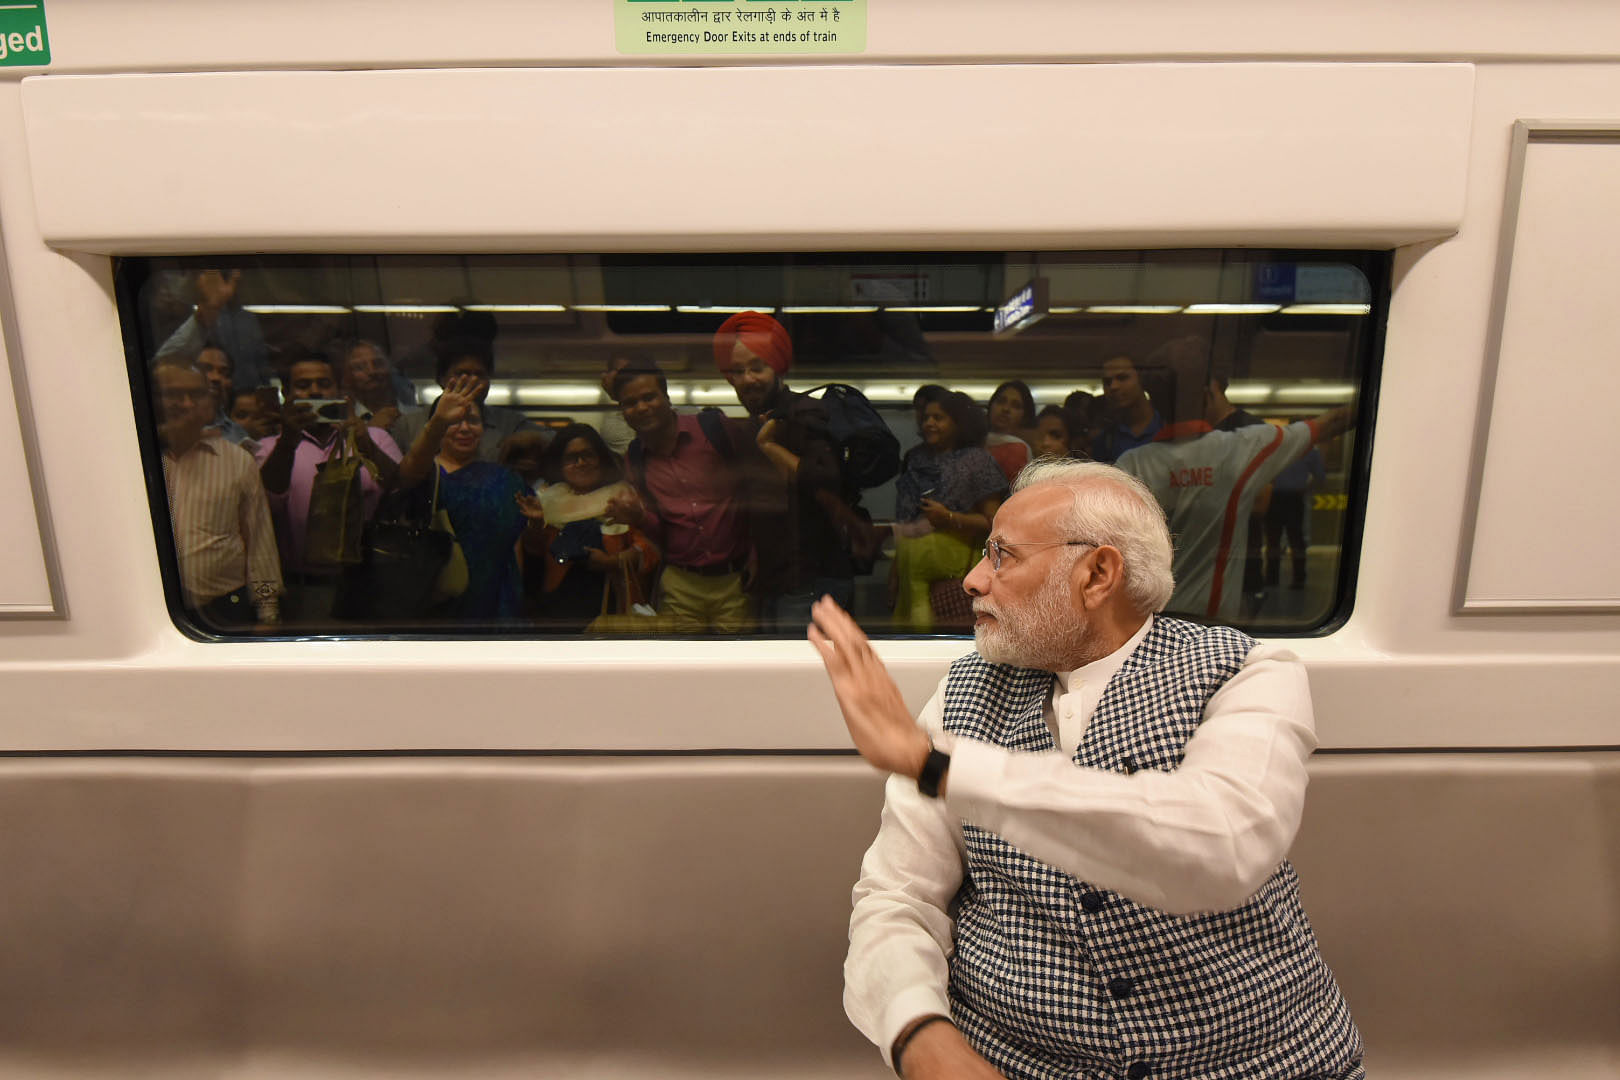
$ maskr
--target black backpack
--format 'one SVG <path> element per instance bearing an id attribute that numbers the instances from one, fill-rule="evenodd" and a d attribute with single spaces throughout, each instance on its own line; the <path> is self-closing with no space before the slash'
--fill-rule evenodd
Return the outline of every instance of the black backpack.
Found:
<path id="1" fill-rule="evenodd" d="M 893 478 L 900 472 L 900 450 L 898 440 L 866 397 L 856 387 L 839 383 L 827 383 L 805 392 L 819 400 L 828 415 L 828 430 L 839 456 L 840 473 L 846 486 L 854 492 L 879 486 Z"/>

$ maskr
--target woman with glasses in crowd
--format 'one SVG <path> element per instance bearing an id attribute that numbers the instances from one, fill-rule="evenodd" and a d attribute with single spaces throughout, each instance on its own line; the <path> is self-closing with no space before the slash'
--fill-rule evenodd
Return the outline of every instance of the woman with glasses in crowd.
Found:
<path id="1" fill-rule="evenodd" d="M 601 616 L 630 616 L 636 604 L 645 605 L 650 595 L 648 583 L 660 556 L 657 547 L 638 529 L 607 521 L 607 503 L 612 497 L 630 492 L 619 462 L 595 428 L 577 423 L 562 430 L 552 442 L 544 463 L 545 486 L 534 496 L 521 496 L 515 501 L 531 524 L 524 534 L 524 548 L 530 559 L 530 583 L 538 574 L 540 588 L 529 593 L 548 629 L 583 631 Z M 603 621 L 596 628 L 607 629 L 614 625 Z"/>

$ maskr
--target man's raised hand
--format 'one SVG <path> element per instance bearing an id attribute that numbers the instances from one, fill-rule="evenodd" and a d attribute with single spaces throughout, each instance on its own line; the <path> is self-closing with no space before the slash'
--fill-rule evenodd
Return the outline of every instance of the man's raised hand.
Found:
<path id="1" fill-rule="evenodd" d="M 854 620 L 828 596 L 814 604 L 808 638 L 820 653 L 855 746 L 870 764 L 883 770 L 917 778 L 927 758 L 930 743 L 924 732 L 916 726 L 894 681 Z"/>

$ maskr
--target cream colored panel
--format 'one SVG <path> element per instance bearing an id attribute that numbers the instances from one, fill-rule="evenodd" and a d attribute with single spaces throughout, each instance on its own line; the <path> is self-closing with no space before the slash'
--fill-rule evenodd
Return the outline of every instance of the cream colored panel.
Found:
<path id="1" fill-rule="evenodd" d="M 839 1008 L 851 885 L 878 824 L 883 779 L 861 761 L 847 758 L 427 759 L 0 760 L 0 863 L 6 870 L 0 1001 L 0 1080 L 370 1080 L 387 1075 L 417 1080 L 893 1080 Z M 1378 1080 L 1614 1080 L 1620 1054 L 1620 876 L 1615 873 L 1620 754 L 1326 755 L 1313 759 L 1304 821 L 1290 853 L 1322 951 L 1350 1003 Z"/>
<path id="2" fill-rule="evenodd" d="M 1360 0 L 1353 4 L 1317 4 L 1280 0 L 1156 0 L 1152 4 L 1123 5 L 1114 0 L 1009 0 L 981 3 L 940 0 L 871 0 L 866 53 L 852 59 L 867 62 L 994 61 L 1024 63 L 1074 57 L 1105 60 L 1316 57 L 1421 59 L 1553 57 L 1611 59 L 1620 36 L 1620 5 L 1594 0 Z M 611 3 L 574 0 L 464 0 L 451 10 L 440 0 L 400 0 L 290 4 L 270 17 L 261 5 L 203 0 L 53 0 L 48 4 L 53 70 L 91 71 L 503 66 L 515 64 L 804 64 L 805 56 L 647 58 L 617 53 Z"/>
<path id="3" fill-rule="evenodd" d="M 1613 209 L 1620 186 L 1620 128 L 1606 136 L 1577 137 L 1553 132 L 1527 134 L 1515 229 L 1511 224 L 1513 192 L 1509 193 L 1511 260 L 1502 303 L 1500 340 L 1464 603 L 1464 609 L 1620 609 L 1620 567 L 1614 523 L 1615 402 L 1620 401 L 1620 364 L 1615 360 L 1620 334 L 1620 221 Z"/>
<path id="4" fill-rule="evenodd" d="M 22 88 L 40 229 L 51 246 L 91 251 L 649 249 L 929 245 L 1396 244 L 1451 234 L 1461 221 L 1471 126 L 1473 67 L 1457 64 L 1148 64 L 1130 65 L 358 71 L 30 77 Z"/>
<path id="5" fill-rule="evenodd" d="M 24 385 L 20 379 L 14 379 L 11 364 L 21 362 L 10 357 L 5 334 L 0 334 L 0 508 L 0 553 L 0 618 L 19 615 L 46 615 L 58 612 L 52 593 L 39 509 L 36 504 L 19 408 L 27 404 L 19 401 L 16 388 Z M 0 271 L 0 287 L 4 282 L 4 273 Z"/>

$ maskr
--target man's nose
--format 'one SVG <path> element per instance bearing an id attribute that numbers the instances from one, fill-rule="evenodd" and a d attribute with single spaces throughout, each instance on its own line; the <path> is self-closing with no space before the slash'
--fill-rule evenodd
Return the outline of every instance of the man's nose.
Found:
<path id="1" fill-rule="evenodd" d="M 986 594 L 990 581 L 991 573 L 988 556 L 981 554 L 981 558 L 964 578 L 963 585 L 965 591 L 971 596 L 978 597 Z"/>

